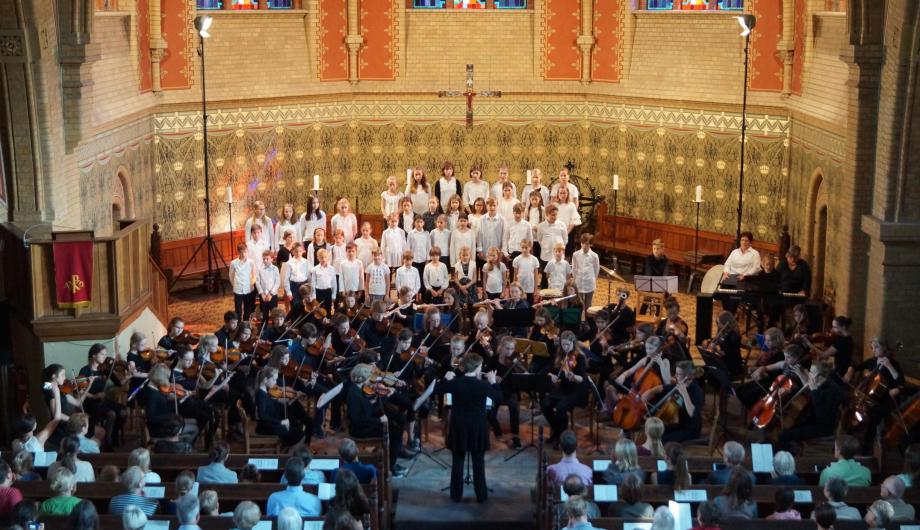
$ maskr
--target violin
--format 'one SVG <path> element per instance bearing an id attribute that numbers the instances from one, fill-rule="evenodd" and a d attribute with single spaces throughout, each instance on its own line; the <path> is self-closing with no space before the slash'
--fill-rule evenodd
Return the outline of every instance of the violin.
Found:
<path id="1" fill-rule="evenodd" d="M 411 347 L 399 354 L 401 361 L 405 363 L 412 359 L 416 365 L 423 366 L 427 361 L 428 357 L 428 349 L 426 348 Z"/>
<path id="2" fill-rule="evenodd" d="M 224 363 L 227 359 L 227 355 L 222 347 L 218 347 L 216 351 L 212 352 L 209 357 L 211 362 L 219 364 L 220 363 Z"/>
<path id="3" fill-rule="evenodd" d="M 275 399 L 283 399 L 290 400 L 297 399 L 300 393 L 292 389 L 278 386 L 274 386 L 270 388 L 269 387 L 268 392 L 269 396 Z"/>
<path id="4" fill-rule="evenodd" d="M 83 392 L 90 386 L 92 378 L 82 377 L 84 378 L 69 379 L 64 381 L 59 387 L 60 393 L 63 394 L 70 394 L 76 391 Z"/>
<path id="5" fill-rule="evenodd" d="M 182 399 L 186 397 L 188 393 L 185 388 L 180 385 L 165 385 L 157 387 L 160 392 L 168 397 L 173 396 L 178 397 L 178 399 Z"/>
<path id="6" fill-rule="evenodd" d="M 319 301 L 315 300 L 311 300 L 313 301 L 304 304 L 306 314 L 311 316 L 318 320 L 323 320 L 327 318 L 328 314 L 326 310 Z"/>
<path id="7" fill-rule="evenodd" d="M 549 339 L 554 340 L 558 337 L 560 333 L 560 329 L 558 325 L 551 321 L 546 324 L 540 328 L 541 333 Z"/>
<path id="8" fill-rule="evenodd" d="M 615 423 L 625 430 L 633 430 L 643 421 L 647 411 L 642 395 L 649 390 L 663 384 L 661 376 L 652 369 L 653 365 L 657 364 L 651 356 L 647 363 L 640 373 L 634 377 L 634 382 L 627 395 L 620 398 L 617 402 L 612 414 L 612 418 Z M 658 352 L 655 356 L 660 356 L 662 352 Z"/>
<path id="9" fill-rule="evenodd" d="M 280 368 L 281 375 L 286 379 L 293 379 L 297 378 L 306 380 L 310 380 L 314 374 L 313 369 L 311 366 L 304 363 L 298 364 L 290 360 L 288 363 Z"/>
<path id="10" fill-rule="evenodd" d="M 388 386 L 381 381 L 375 381 L 373 377 L 364 382 L 361 388 L 363 394 L 368 397 L 371 398 L 387 397 L 396 391 L 392 386 Z"/>
<path id="11" fill-rule="evenodd" d="M 109 373 L 112 379 L 117 382 L 126 381 L 128 372 L 128 365 L 127 361 L 110 357 L 109 357 L 99 365 L 98 371 Z"/>
<path id="12" fill-rule="evenodd" d="M 200 340 L 200 335 L 191 333 L 187 330 L 182 330 L 184 331 L 172 339 L 176 344 L 179 344 L 191 346 L 198 343 Z"/>
<path id="13" fill-rule="evenodd" d="M 343 338 L 343 342 L 350 343 L 350 351 L 358 351 L 362 350 L 366 348 L 366 343 L 363 339 L 358 336 L 356 329 L 350 329 Z"/>

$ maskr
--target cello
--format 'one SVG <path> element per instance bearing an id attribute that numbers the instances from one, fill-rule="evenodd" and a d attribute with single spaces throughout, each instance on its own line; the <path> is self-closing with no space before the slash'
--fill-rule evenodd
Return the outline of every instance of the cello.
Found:
<path id="1" fill-rule="evenodd" d="M 759 429 L 764 429 L 770 425 L 776 417 L 780 415 L 783 429 L 792 427 L 809 402 L 810 394 L 806 391 L 808 387 L 808 377 L 802 377 L 801 373 L 797 371 L 802 385 L 791 398 L 783 400 L 783 394 L 790 392 L 796 387 L 792 376 L 784 373 L 776 376 L 765 396 L 752 406 L 748 415 L 749 425 Z M 796 364 L 791 366 L 798 371 L 798 365 Z"/>
<path id="2" fill-rule="evenodd" d="M 662 385 L 663 381 L 660 375 L 651 369 L 655 361 L 655 357 L 661 355 L 660 351 L 648 358 L 648 362 L 640 374 L 636 377 L 627 395 L 618 400 L 612 413 L 612 421 L 626 431 L 633 430 L 643 421 L 647 412 L 647 407 L 641 396 L 646 392 L 655 387 Z"/>

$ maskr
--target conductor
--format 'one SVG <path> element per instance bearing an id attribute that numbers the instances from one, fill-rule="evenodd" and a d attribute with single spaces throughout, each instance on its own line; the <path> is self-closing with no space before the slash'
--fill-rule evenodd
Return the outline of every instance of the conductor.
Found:
<path id="1" fill-rule="evenodd" d="M 486 417 L 486 398 L 491 398 L 494 404 L 502 401 L 501 387 L 496 383 L 496 375 L 494 371 L 484 374 L 489 383 L 481 381 L 483 358 L 475 353 L 468 353 L 459 363 L 464 376 L 458 377 L 450 370 L 436 386 L 435 393 L 452 395 L 452 408 L 446 445 L 452 452 L 452 466 L 450 486 L 450 496 L 453 501 L 458 502 L 462 500 L 463 492 L 463 468 L 467 451 L 471 456 L 474 486 L 477 502 L 482 503 L 487 500 L 487 489 L 485 477 L 484 454 L 490 446 Z"/>

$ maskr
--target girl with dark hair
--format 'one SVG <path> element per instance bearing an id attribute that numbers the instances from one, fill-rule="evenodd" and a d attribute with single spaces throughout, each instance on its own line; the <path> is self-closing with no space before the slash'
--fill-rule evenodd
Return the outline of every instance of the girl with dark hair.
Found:
<path id="1" fill-rule="evenodd" d="M 95 482 L 95 473 L 91 463 L 78 459 L 80 444 L 78 436 L 71 435 L 66 437 L 61 440 L 59 457 L 58 461 L 52 463 L 48 469 L 48 477 L 52 476 L 59 469 L 64 468 L 69 470 L 74 474 L 75 482 Z"/>
<path id="2" fill-rule="evenodd" d="M 819 352 L 820 358 L 825 360 L 832 357 L 834 358 L 834 370 L 838 377 L 842 378 L 852 366 L 853 339 L 849 332 L 849 328 L 852 323 L 852 319 L 838 314 L 832 321 L 830 343 L 826 349 Z"/>
<path id="3" fill-rule="evenodd" d="M 75 506 L 71 512 L 69 528 L 72 530 L 100 530 L 100 522 L 97 510 L 92 501 L 88 500 L 83 500 Z"/>
<path id="4" fill-rule="evenodd" d="M 354 472 L 346 468 L 342 468 L 336 473 L 335 482 L 335 495 L 330 502 L 330 509 L 337 508 L 345 509 L 356 519 L 364 521 L 365 527 L 369 528 L 369 518 L 371 511 L 371 505 L 364 492 Z"/>
<path id="5" fill-rule="evenodd" d="M 774 520 L 801 520 L 801 514 L 794 508 L 795 496 L 792 488 L 783 488 L 776 491 L 774 497 L 775 512 L 767 517 L 767 519 Z"/>
<path id="6" fill-rule="evenodd" d="M 88 364 L 80 369 L 79 376 L 91 379 L 83 401 L 83 407 L 90 418 L 89 432 L 94 432 L 95 425 L 99 424 L 104 426 L 105 430 L 104 446 L 108 451 L 117 446 L 121 431 L 127 416 L 127 411 L 124 405 L 117 403 L 108 394 L 108 390 L 115 385 L 110 379 L 112 372 L 103 365 L 109 360 L 107 348 L 104 344 L 96 343 L 90 347 L 87 356 Z"/>
<path id="7" fill-rule="evenodd" d="M 752 499 L 753 482 L 751 473 L 739 465 L 732 470 L 728 483 L 722 494 L 715 498 L 715 504 L 720 509 L 721 518 L 730 518 L 753 519 L 757 518 L 757 505 Z"/>

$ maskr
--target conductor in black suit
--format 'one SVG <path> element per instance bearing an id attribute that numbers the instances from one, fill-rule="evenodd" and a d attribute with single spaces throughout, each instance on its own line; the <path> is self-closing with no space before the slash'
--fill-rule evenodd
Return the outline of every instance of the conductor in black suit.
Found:
<path id="1" fill-rule="evenodd" d="M 488 383 L 481 381 L 483 358 L 475 353 L 470 353 L 462 358 L 460 365 L 464 376 L 456 377 L 453 371 L 448 371 L 436 387 L 435 392 L 440 394 L 447 393 L 452 394 L 452 408 L 447 443 L 447 447 L 453 452 L 450 488 L 450 495 L 453 501 L 460 502 L 463 495 L 463 468 L 467 451 L 471 454 L 474 485 L 477 500 L 480 504 L 487 500 L 487 491 L 484 462 L 484 453 L 490 446 L 486 417 L 486 398 L 491 398 L 494 404 L 500 402 L 502 398 L 501 388 L 496 382 L 496 375 L 494 371 L 485 374 Z"/>

